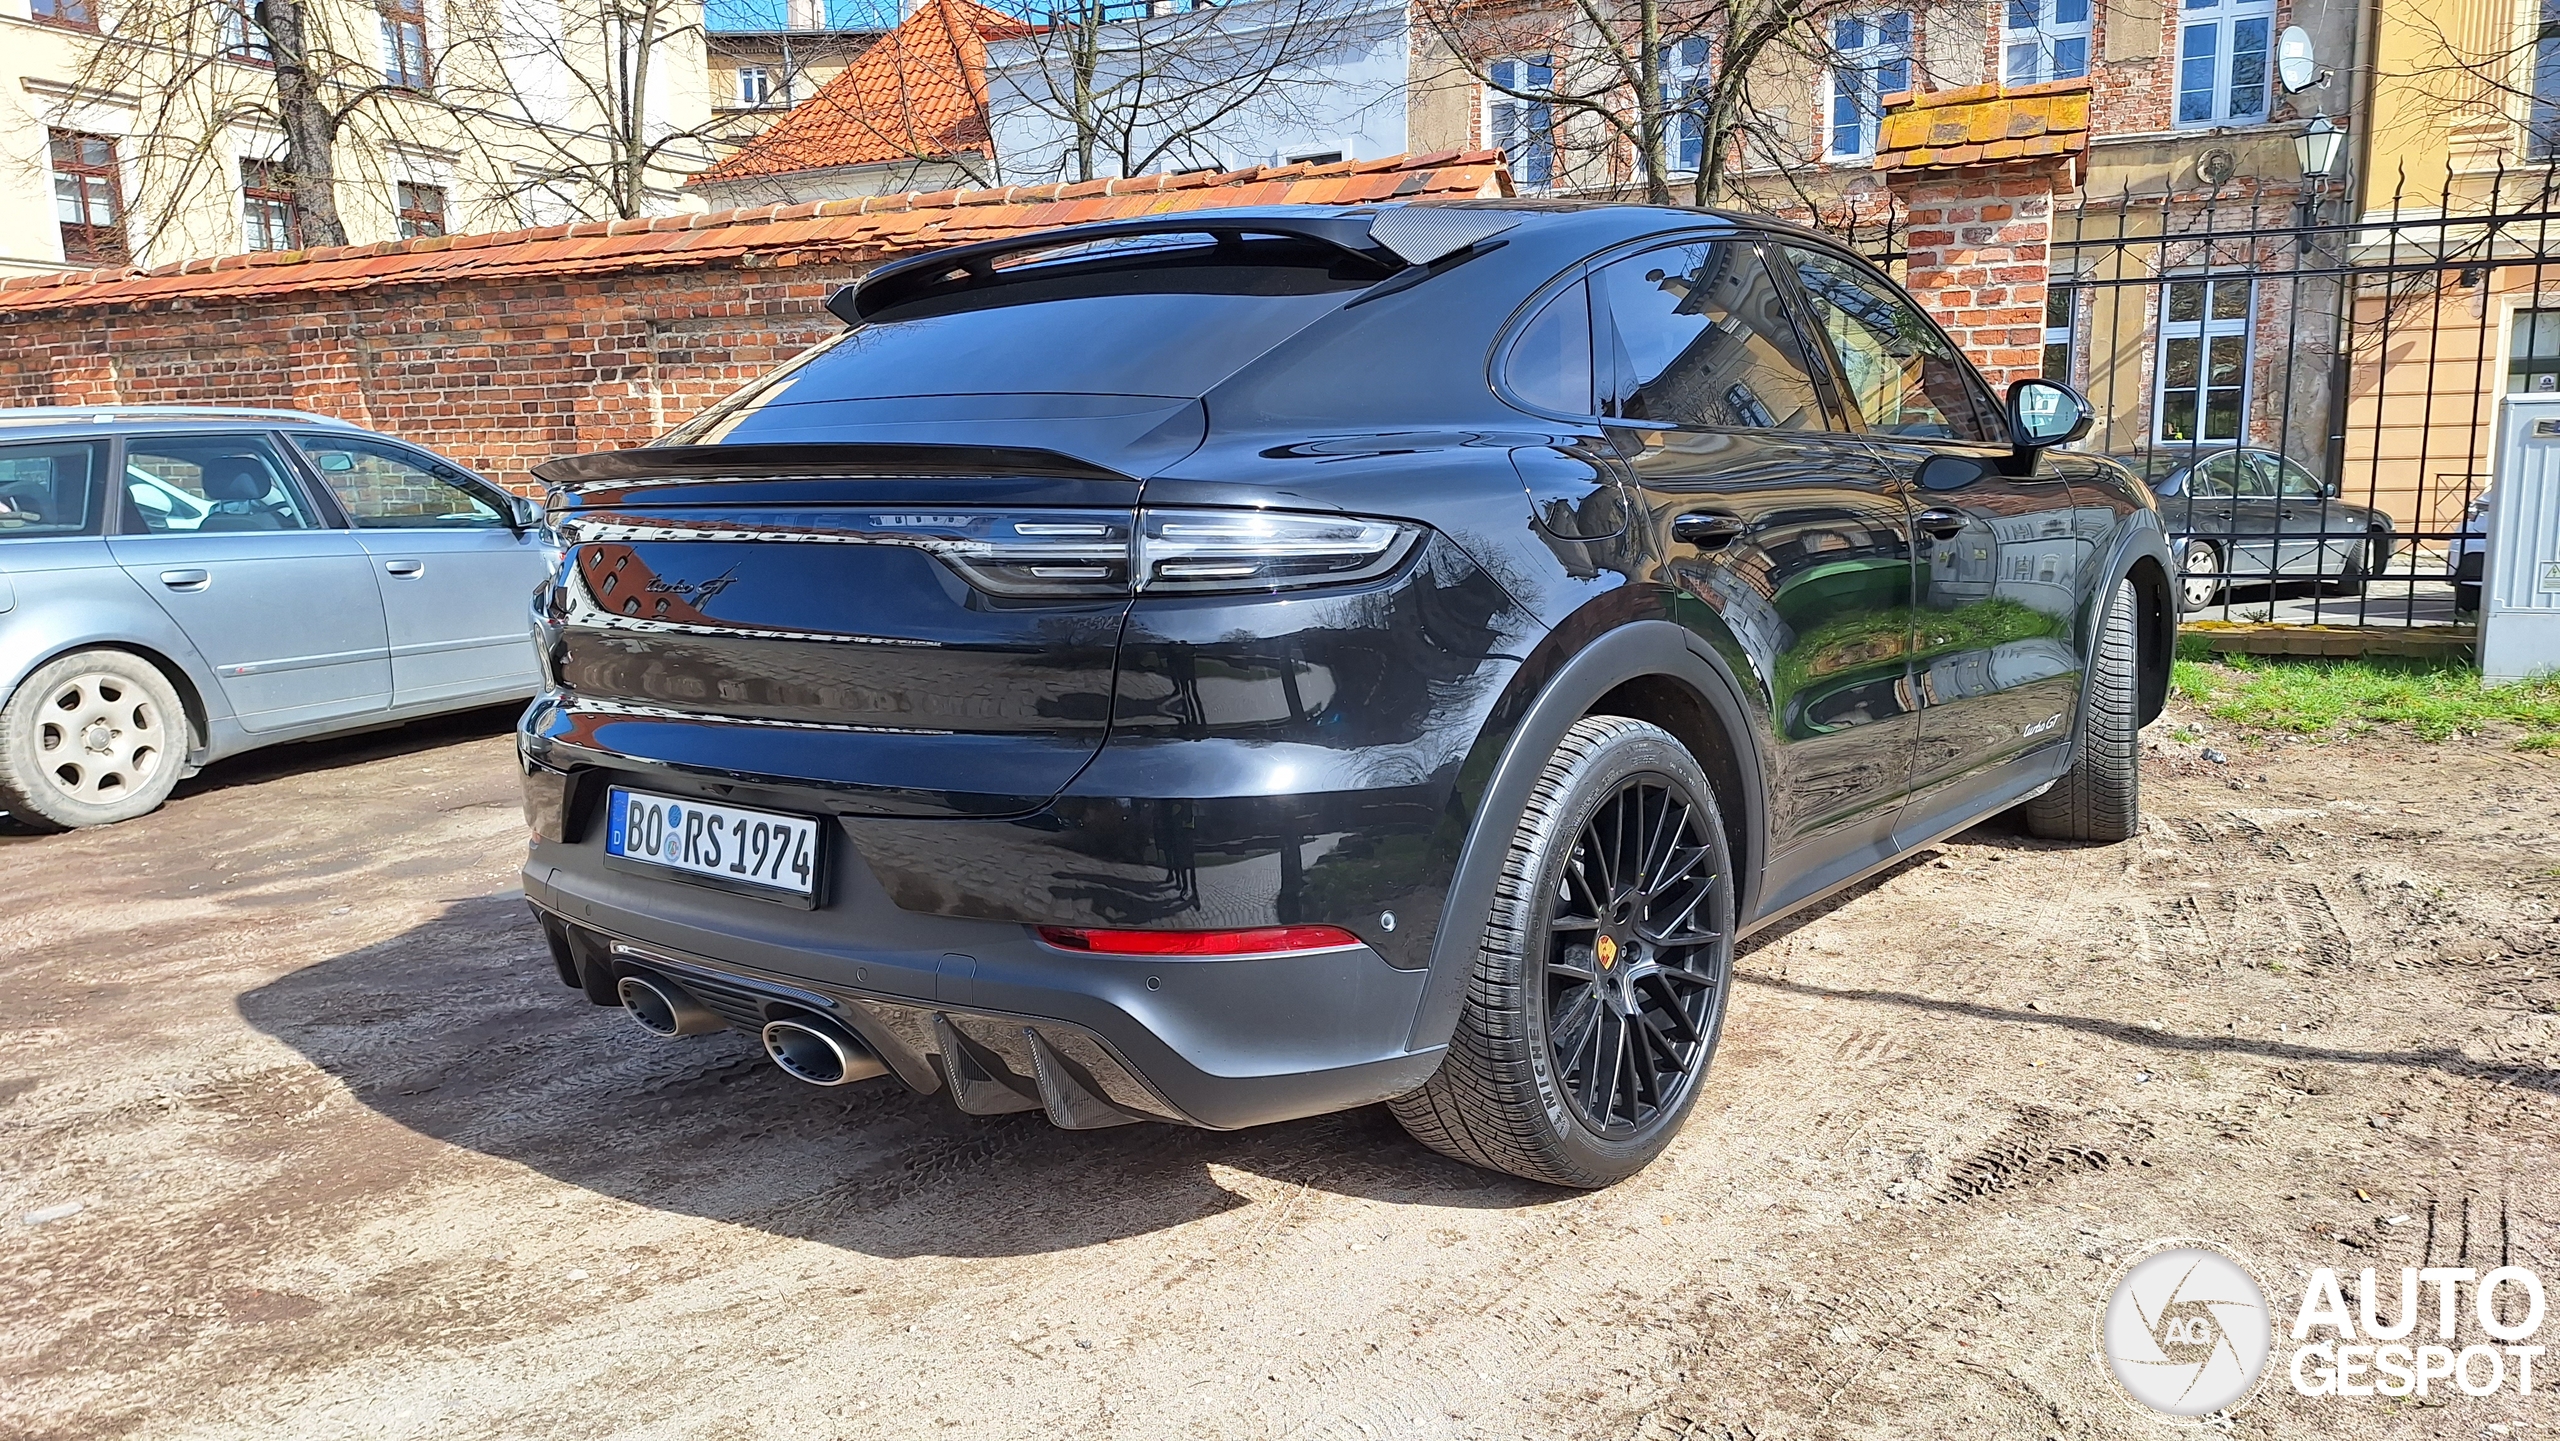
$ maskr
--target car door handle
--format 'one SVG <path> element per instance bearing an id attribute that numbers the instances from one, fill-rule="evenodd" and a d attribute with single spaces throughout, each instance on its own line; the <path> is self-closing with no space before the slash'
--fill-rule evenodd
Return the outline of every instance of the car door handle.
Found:
<path id="1" fill-rule="evenodd" d="M 1720 548 L 1746 533 L 1748 526 L 1741 518 L 1732 515 L 1714 512 L 1694 512 L 1678 516 L 1672 523 L 1672 536 L 1675 541 L 1706 549 Z"/>
<path id="2" fill-rule="evenodd" d="M 422 574 L 425 567 L 421 560 L 389 560 L 384 563 L 384 570 L 392 576 L 404 578 L 413 578 Z"/>
<path id="3" fill-rule="evenodd" d="M 1950 539 L 1966 528 L 1969 520 L 1961 513 L 1947 508 L 1930 508 L 1918 512 L 1913 522 L 1919 530 L 1939 539 Z"/>
<path id="4" fill-rule="evenodd" d="M 203 569 L 188 568 L 163 570 L 158 579 L 169 588 L 182 591 L 198 591 L 208 587 L 211 579 L 209 572 Z"/>

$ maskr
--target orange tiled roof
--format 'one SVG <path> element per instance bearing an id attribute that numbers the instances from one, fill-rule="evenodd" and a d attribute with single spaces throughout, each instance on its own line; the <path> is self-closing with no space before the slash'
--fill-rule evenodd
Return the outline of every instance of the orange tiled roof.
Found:
<path id="1" fill-rule="evenodd" d="M 0 279 L 0 321 L 34 313 L 100 306 L 267 298 L 398 285 L 481 281 L 712 264 L 753 255 L 769 265 L 879 257 L 1085 222 L 1195 209 L 1284 204 L 1337 205 L 1408 199 L 1490 198 L 1512 193 L 1500 151 L 1448 152 L 1356 162 L 1253 168 L 1220 174 L 1160 175 L 1065 184 L 883 196 L 611 222 L 589 222 L 489 235 L 452 236 L 295 252 L 254 253 L 155 268 L 78 271 Z"/>
<path id="2" fill-rule="evenodd" d="M 736 152 L 686 180 L 692 186 L 856 165 L 891 163 L 985 150 L 988 144 L 985 73 L 987 40 L 1026 32 L 1023 21 L 965 0 L 928 0 L 825 85 Z"/>
<path id="3" fill-rule="evenodd" d="M 2089 128 L 2090 81 L 2080 78 L 2009 88 L 1988 84 L 1932 93 L 1911 93 L 1887 97 L 1873 168 L 1886 171 L 1940 169 L 2085 154 Z"/>

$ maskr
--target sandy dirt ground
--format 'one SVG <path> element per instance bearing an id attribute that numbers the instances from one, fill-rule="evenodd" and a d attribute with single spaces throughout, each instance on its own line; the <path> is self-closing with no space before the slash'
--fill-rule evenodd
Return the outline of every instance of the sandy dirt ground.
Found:
<path id="1" fill-rule="evenodd" d="M 2097 1306 L 2124 1257 L 2162 1236 L 2210 1239 L 2250 1261 L 2281 1298 L 2310 1266 L 2524 1263 L 2560 1280 L 2560 762 L 2490 742 L 2277 744 L 2154 728 L 2144 835 L 2116 848 L 2057 847 L 1994 825 L 1966 834 L 1747 946 L 1720 1059 L 1686 1135 L 1644 1176 L 1599 1195 L 1558 1194 L 1432 1157 L 1375 1110 L 1228 1135 L 1151 1126 L 1064 1134 L 1033 1115 L 974 1121 L 884 1083 L 824 1094 L 784 1079 L 742 1034 L 659 1043 L 558 985 L 514 885 L 520 833 L 505 717 L 484 715 L 221 766 L 144 821 L 73 836 L 0 835 L 0 1436 L 677 1437 L 2114 1437 L 2164 1434 L 2111 1388 L 2091 1357 Z M 2270 1388 L 2216 1429 L 2240 1437 L 2560 1436 L 2560 1401 L 2473 1400 L 2441 1389 L 2427 1402 L 2307 1400 Z"/>

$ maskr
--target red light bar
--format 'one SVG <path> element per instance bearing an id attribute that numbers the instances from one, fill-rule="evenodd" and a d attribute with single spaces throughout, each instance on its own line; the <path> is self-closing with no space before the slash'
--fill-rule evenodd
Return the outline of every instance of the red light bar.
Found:
<path id="1" fill-rule="evenodd" d="M 1035 928 L 1042 941 L 1060 948 L 1094 953 L 1148 957 L 1228 957 L 1313 951 L 1362 945 L 1358 937 L 1338 927 L 1319 925 L 1295 925 L 1246 929 L 1187 931 L 1158 931 L 1045 927 Z"/>

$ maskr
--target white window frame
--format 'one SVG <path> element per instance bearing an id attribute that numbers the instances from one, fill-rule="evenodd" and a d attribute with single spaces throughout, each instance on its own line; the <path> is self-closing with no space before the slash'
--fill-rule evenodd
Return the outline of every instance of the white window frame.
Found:
<path id="1" fill-rule="evenodd" d="M 2089 76 L 2092 39 L 2092 0 L 2003 0 L 2003 26 L 2000 38 L 2001 76 L 2004 85 L 2016 86 Z M 2066 11 L 2077 9 L 2077 19 L 2067 18 Z"/>
<path id="2" fill-rule="evenodd" d="M 2172 73 L 2172 115 L 2175 126 L 2193 128 L 2268 123 L 2272 106 L 2276 29 L 2276 0 L 2181 0 Z M 2236 38 L 2243 29 L 2250 30 L 2259 47 L 2253 109 L 2234 108 Z M 2195 78 L 2209 78 L 2209 102 L 2202 114 L 2189 114 L 2189 99 Z M 2213 52 L 2208 57 L 2194 54 L 2198 43 L 2209 43 Z M 2200 63 L 2209 71 L 2209 77 L 2200 77 L 2195 67 Z"/>
<path id="3" fill-rule="evenodd" d="M 2537 0 L 2527 21 L 2531 41 L 2524 49 L 2525 74 L 2520 87 L 2526 98 L 2526 121 L 2523 150 L 2526 159 L 2541 162 L 2560 160 L 2560 0 Z"/>
<path id="4" fill-rule="evenodd" d="M 2057 273 L 2049 277 L 2042 359 L 2045 378 L 2072 385 L 2077 358 L 2076 333 L 2082 287 L 2075 277 Z M 2061 347 L 2061 374 L 2053 374 L 2053 349 Z M 2057 302 L 2063 307 L 2062 324 L 2054 324 L 2054 309 Z"/>
<path id="5" fill-rule="evenodd" d="M 2155 445 L 2244 445 L 2248 432 L 2254 364 L 2254 323 L 2257 306 L 2255 278 L 2232 274 L 2172 274 L 2159 292 L 2158 337 L 2154 358 L 2152 435 Z M 2236 336 L 2242 340 L 2236 434 L 2229 436 L 2206 436 L 2206 416 L 2210 413 L 2212 340 Z M 2197 373 L 2196 398 L 2192 415 L 2196 432 L 2193 437 L 2172 437 L 2167 431 L 2170 346 L 2181 340 L 2197 340 Z M 2197 282 L 2207 283 L 2198 320 L 2177 322 L 2170 318 L 2171 286 Z M 2224 286 L 2243 286 L 2245 294 L 2242 316 L 2235 319 L 2215 319 L 2212 304 L 2214 292 Z"/>
<path id="6" fill-rule="evenodd" d="M 1837 161 L 1864 159 L 1874 155 L 1884 95 L 1911 89 L 1915 48 L 1914 11 L 1884 10 L 1831 17 L 1830 24 L 1834 61 L 1826 70 L 1822 115 L 1825 158 Z M 1843 144 L 1843 101 L 1851 107 L 1855 120 L 1854 149 Z M 1887 38 L 1898 27 L 1900 39 Z"/>
<path id="7" fill-rule="evenodd" d="M 770 66 L 740 66 L 737 72 L 737 101 L 744 108 L 762 108 L 769 102 L 772 94 L 771 71 Z"/>
<path id="8" fill-rule="evenodd" d="M 1553 189 L 1561 176 L 1553 104 L 1505 92 L 1552 93 L 1555 82 L 1551 55 L 1503 57 L 1485 67 L 1491 82 L 1484 86 L 1483 131 L 1487 146 L 1504 152 L 1516 188 L 1525 194 Z M 1544 160 L 1545 176 L 1534 174 L 1534 161 Z"/>
<path id="9" fill-rule="evenodd" d="M 1656 62 L 1661 104 L 1670 113 L 1664 143 L 1672 175 L 1694 175 L 1703 163 L 1704 117 L 1681 109 L 1705 95 L 1711 79 L 1712 48 L 1706 36 L 1688 36 L 1663 45 Z"/>

